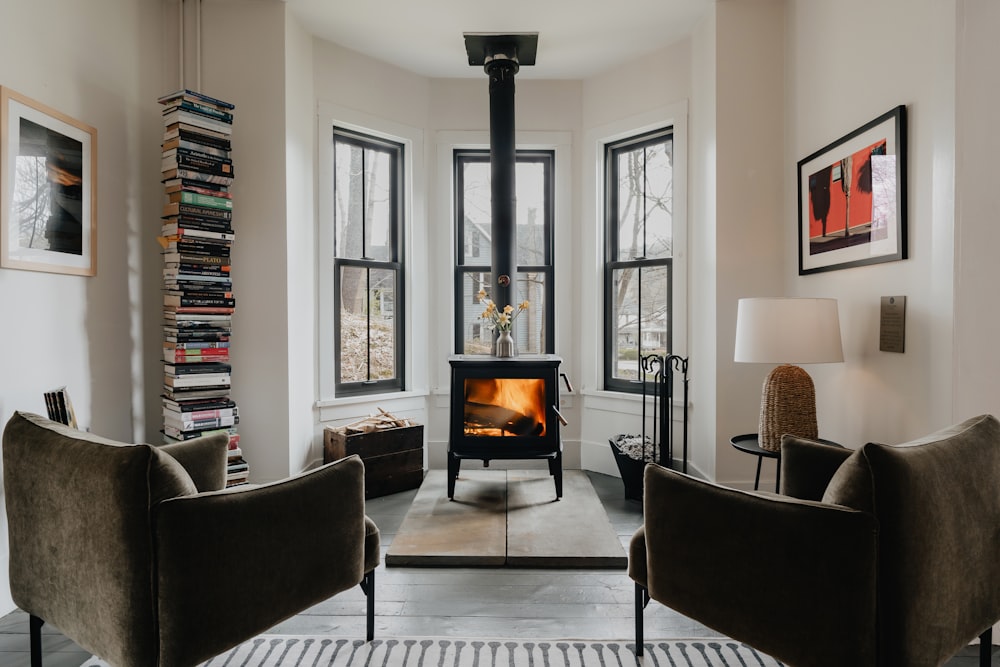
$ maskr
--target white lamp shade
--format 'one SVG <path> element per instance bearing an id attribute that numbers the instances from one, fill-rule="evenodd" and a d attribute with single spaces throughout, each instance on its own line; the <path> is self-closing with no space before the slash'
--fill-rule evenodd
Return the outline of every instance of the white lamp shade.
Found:
<path id="1" fill-rule="evenodd" d="M 734 361 L 738 362 L 799 364 L 843 362 L 843 354 L 837 300 L 825 298 L 742 298 L 738 304 Z"/>

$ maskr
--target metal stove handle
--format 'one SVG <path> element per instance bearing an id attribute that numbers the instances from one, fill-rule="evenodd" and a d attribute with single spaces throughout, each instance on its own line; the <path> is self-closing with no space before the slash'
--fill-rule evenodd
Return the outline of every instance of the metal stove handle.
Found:
<path id="1" fill-rule="evenodd" d="M 552 410 L 556 415 L 559 421 L 562 426 L 568 426 L 568 422 L 565 418 L 559 411 L 556 406 L 552 406 Z"/>

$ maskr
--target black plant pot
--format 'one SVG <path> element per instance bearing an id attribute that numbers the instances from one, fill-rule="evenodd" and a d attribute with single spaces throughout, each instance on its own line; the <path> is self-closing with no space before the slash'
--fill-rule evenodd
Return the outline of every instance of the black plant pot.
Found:
<path id="1" fill-rule="evenodd" d="M 624 485 L 626 499 L 642 502 L 643 496 L 643 478 L 646 461 L 636 460 L 623 453 L 614 440 L 608 439 Z"/>

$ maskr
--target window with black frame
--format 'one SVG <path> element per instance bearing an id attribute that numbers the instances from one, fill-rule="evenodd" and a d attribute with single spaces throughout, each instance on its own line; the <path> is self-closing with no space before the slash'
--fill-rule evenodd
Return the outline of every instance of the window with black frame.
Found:
<path id="1" fill-rule="evenodd" d="M 605 214 L 606 248 L 604 286 L 604 385 L 606 389 L 638 393 L 642 391 L 639 381 L 641 376 L 640 359 L 650 354 L 670 354 L 672 339 L 673 173 L 673 128 L 665 128 L 606 144 L 605 149 Z"/>
<path id="2" fill-rule="evenodd" d="M 403 369 L 404 329 L 402 245 L 403 205 L 403 146 L 397 143 L 337 127 L 333 129 L 334 259 L 335 391 L 340 396 L 402 390 L 404 386 Z"/>
<path id="3" fill-rule="evenodd" d="M 554 353 L 553 303 L 554 151 L 517 150 L 515 163 L 517 272 L 514 309 L 516 314 L 512 328 L 518 354 Z M 470 150 L 454 151 L 455 217 L 456 235 L 455 300 L 455 351 L 460 354 L 490 354 L 493 343 L 493 331 L 482 318 L 485 298 L 491 298 L 490 289 L 492 243 L 491 226 L 491 174 L 489 150 Z M 523 310 L 519 306 L 525 302 L 529 305 Z"/>

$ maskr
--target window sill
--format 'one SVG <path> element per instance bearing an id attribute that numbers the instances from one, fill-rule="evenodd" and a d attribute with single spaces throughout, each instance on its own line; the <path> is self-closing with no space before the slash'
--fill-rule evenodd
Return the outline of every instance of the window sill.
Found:
<path id="1" fill-rule="evenodd" d="M 392 392 L 319 400 L 313 405 L 319 411 L 319 419 L 321 423 L 357 417 L 359 414 L 373 412 L 379 407 L 390 411 L 397 411 L 426 410 L 426 402 L 429 392 L 425 390 L 411 390 L 400 392 Z"/>

